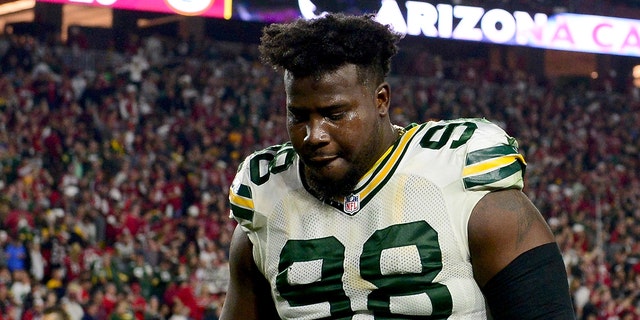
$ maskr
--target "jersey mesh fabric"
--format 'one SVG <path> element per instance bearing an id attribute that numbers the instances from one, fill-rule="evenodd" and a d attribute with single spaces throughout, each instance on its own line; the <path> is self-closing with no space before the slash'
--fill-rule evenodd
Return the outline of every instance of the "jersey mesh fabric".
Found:
<path id="1" fill-rule="evenodd" d="M 313 239 L 333 237 L 345 247 L 344 258 L 336 257 L 343 266 L 343 273 L 340 278 L 350 308 L 363 319 L 372 318 L 370 302 L 372 292 L 377 291 L 389 300 L 388 310 L 400 316 L 426 316 L 432 312 L 432 303 L 428 293 L 432 281 L 417 281 L 407 276 L 413 275 L 417 278 L 433 277 L 433 281 L 446 285 L 453 301 L 452 319 L 473 317 L 480 319 L 484 317 L 484 301 L 473 280 L 470 266 L 454 235 L 448 215 L 446 203 L 439 188 L 425 179 L 417 176 L 397 175 L 385 185 L 375 198 L 356 214 L 351 216 L 319 202 L 307 195 L 294 192 L 275 208 L 267 245 L 271 254 L 265 255 L 272 258 L 265 264 L 270 267 L 267 273 L 273 277 L 282 271 L 277 269 L 280 263 L 280 253 L 288 239 Z M 324 317 L 332 317 L 330 297 L 319 293 L 312 301 L 318 302 L 293 307 L 287 299 L 279 299 L 278 307 L 286 319 L 312 319 Z M 298 264 L 291 271 L 313 274 L 318 274 L 318 264 Z M 379 273 L 378 285 L 362 278 L 362 267 L 376 269 L 371 273 Z M 420 259 L 431 260 L 430 251 L 438 251 L 441 255 L 442 266 L 423 263 Z M 364 247 L 367 242 L 373 244 L 367 250 L 380 257 L 371 258 L 378 264 L 363 264 L 362 259 L 368 257 Z M 412 234 L 433 227 L 438 239 L 430 239 L 421 234 Z M 426 248 L 422 248 L 422 258 L 416 244 L 406 245 L 403 238 L 407 236 Z M 404 226 L 424 222 L 428 222 L 421 228 L 403 230 Z M 396 232 L 381 233 L 377 230 L 389 230 L 395 228 Z M 371 240 L 375 232 L 381 234 L 379 239 Z M 409 289 L 423 286 L 424 290 Z"/>

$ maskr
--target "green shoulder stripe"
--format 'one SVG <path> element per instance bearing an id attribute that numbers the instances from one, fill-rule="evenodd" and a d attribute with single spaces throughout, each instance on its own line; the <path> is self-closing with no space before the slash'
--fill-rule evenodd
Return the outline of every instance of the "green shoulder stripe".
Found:
<path id="1" fill-rule="evenodd" d="M 253 219 L 254 211 L 254 206 L 252 198 L 251 189 L 246 185 L 242 184 L 241 183 L 236 192 L 235 188 L 231 188 L 229 195 L 230 204 L 233 214 L 235 217 L 251 221 Z"/>
<path id="2" fill-rule="evenodd" d="M 252 221 L 253 220 L 254 212 L 253 210 L 248 209 L 232 204 L 230 204 L 234 216 L 238 218 L 243 219 L 248 221 Z"/>
<path id="3" fill-rule="evenodd" d="M 518 151 L 517 148 L 511 145 L 502 145 L 494 147 L 483 149 L 471 152 L 467 155 L 466 162 L 467 166 L 493 159 L 498 158 L 509 155 L 517 155 Z"/>
<path id="4" fill-rule="evenodd" d="M 511 164 L 482 174 L 470 176 L 463 178 L 465 189 L 495 189 L 515 187 L 522 188 L 522 163 L 519 161 L 513 161 Z"/>

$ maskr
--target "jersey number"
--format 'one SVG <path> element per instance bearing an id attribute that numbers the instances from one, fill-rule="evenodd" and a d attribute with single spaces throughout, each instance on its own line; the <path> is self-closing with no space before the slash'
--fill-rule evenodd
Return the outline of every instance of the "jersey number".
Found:
<path id="1" fill-rule="evenodd" d="M 409 315 L 436 318 L 446 318 L 452 313 L 452 297 L 446 286 L 432 281 L 442 269 L 442 255 L 435 230 L 425 220 L 410 223 L 395 225 L 374 232 L 364 243 L 359 261 L 360 276 L 377 287 L 368 296 L 367 308 L 379 315 L 385 316 L 402 315 L 405 319 Z M 289 240 L 282 249 L 276 280 L 276 286 L 282 297 L 288 301 L 291 306 L 304 306 L 328 302 L 330 307 L 331 318 L 348 318 L 353 314 L 350 302 L 343 287 L 345 248 L 334 236 L 325 238 L 305 240 Z M 410 254 L 396 262 L 385 259 L 385 251 L 409 248 L 418 254 Z M 293 276 L 290 272 L 318 274 L 317 279 L 304 283 L 292 284 L 290 280 Z M 317 262 L 315 272 L 310 268 L 294 271 L 294 264 Z M 406 269 L 401 266 L 413 266 Z"/>
<path id="2" fill-rule="evenodd" d="M 285 171 L 289 166 L 293 164 L 295 153 L 291 146 L 280 149 L 279 145 L 266 149 L 261 153 L 257 154 L 251 158 L 249 165 L 250 167 L 250 180 L 257 185 L 261 185 L 268 181 L 271 174 L 276 174 Z"/>
<path id="3" fill-rule="evenodd" d="M 455 129 L 460 126 L 464 126 L 465 129 L 457 140 L 451 141 L 450 149 L 454 149 L 466 143 L 471 137 L 477 128 L 477 124 L 472 122 L 463 122 L 461 123 L 456 122 L 452 123 L 449 123 L 445 125 L 440 125 L 432 127 L 427 131 L 419 143 L 423 148 L 434 149 L 441 149 L 450 139 Z M 438 140 L 432 140 L 435 135 L 441 131 L 443 132 Z"/>

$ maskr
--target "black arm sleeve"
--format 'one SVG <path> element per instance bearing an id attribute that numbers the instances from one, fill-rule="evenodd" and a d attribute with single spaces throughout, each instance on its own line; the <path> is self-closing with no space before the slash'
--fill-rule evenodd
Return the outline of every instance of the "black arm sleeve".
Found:
<path id="1" fill-rule="evenodd" d="M 492 317 L 497 320 L 504 319 L 520 319 L 571 320 L 576 318 L 569 290 L 567 275 L 561 255 L 556 243 L 549 243 L 534 248 L 520 255 L 502 270 L 487 282 L 482 291 L 485 296 Z"/>

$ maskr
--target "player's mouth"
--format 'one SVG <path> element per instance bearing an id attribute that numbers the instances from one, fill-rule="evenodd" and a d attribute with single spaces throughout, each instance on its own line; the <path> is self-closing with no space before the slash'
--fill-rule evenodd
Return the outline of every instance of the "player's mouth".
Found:
<path id="1" fill-rule="evenodd" d="M 335 155 L 316 155 L 318 156 L 313 156 L 306 159 L 305 164 L 311 167 L 318 168 L 326 167 L 330 165 L 333 161 L 337 160 L 339 157 Z"/>

